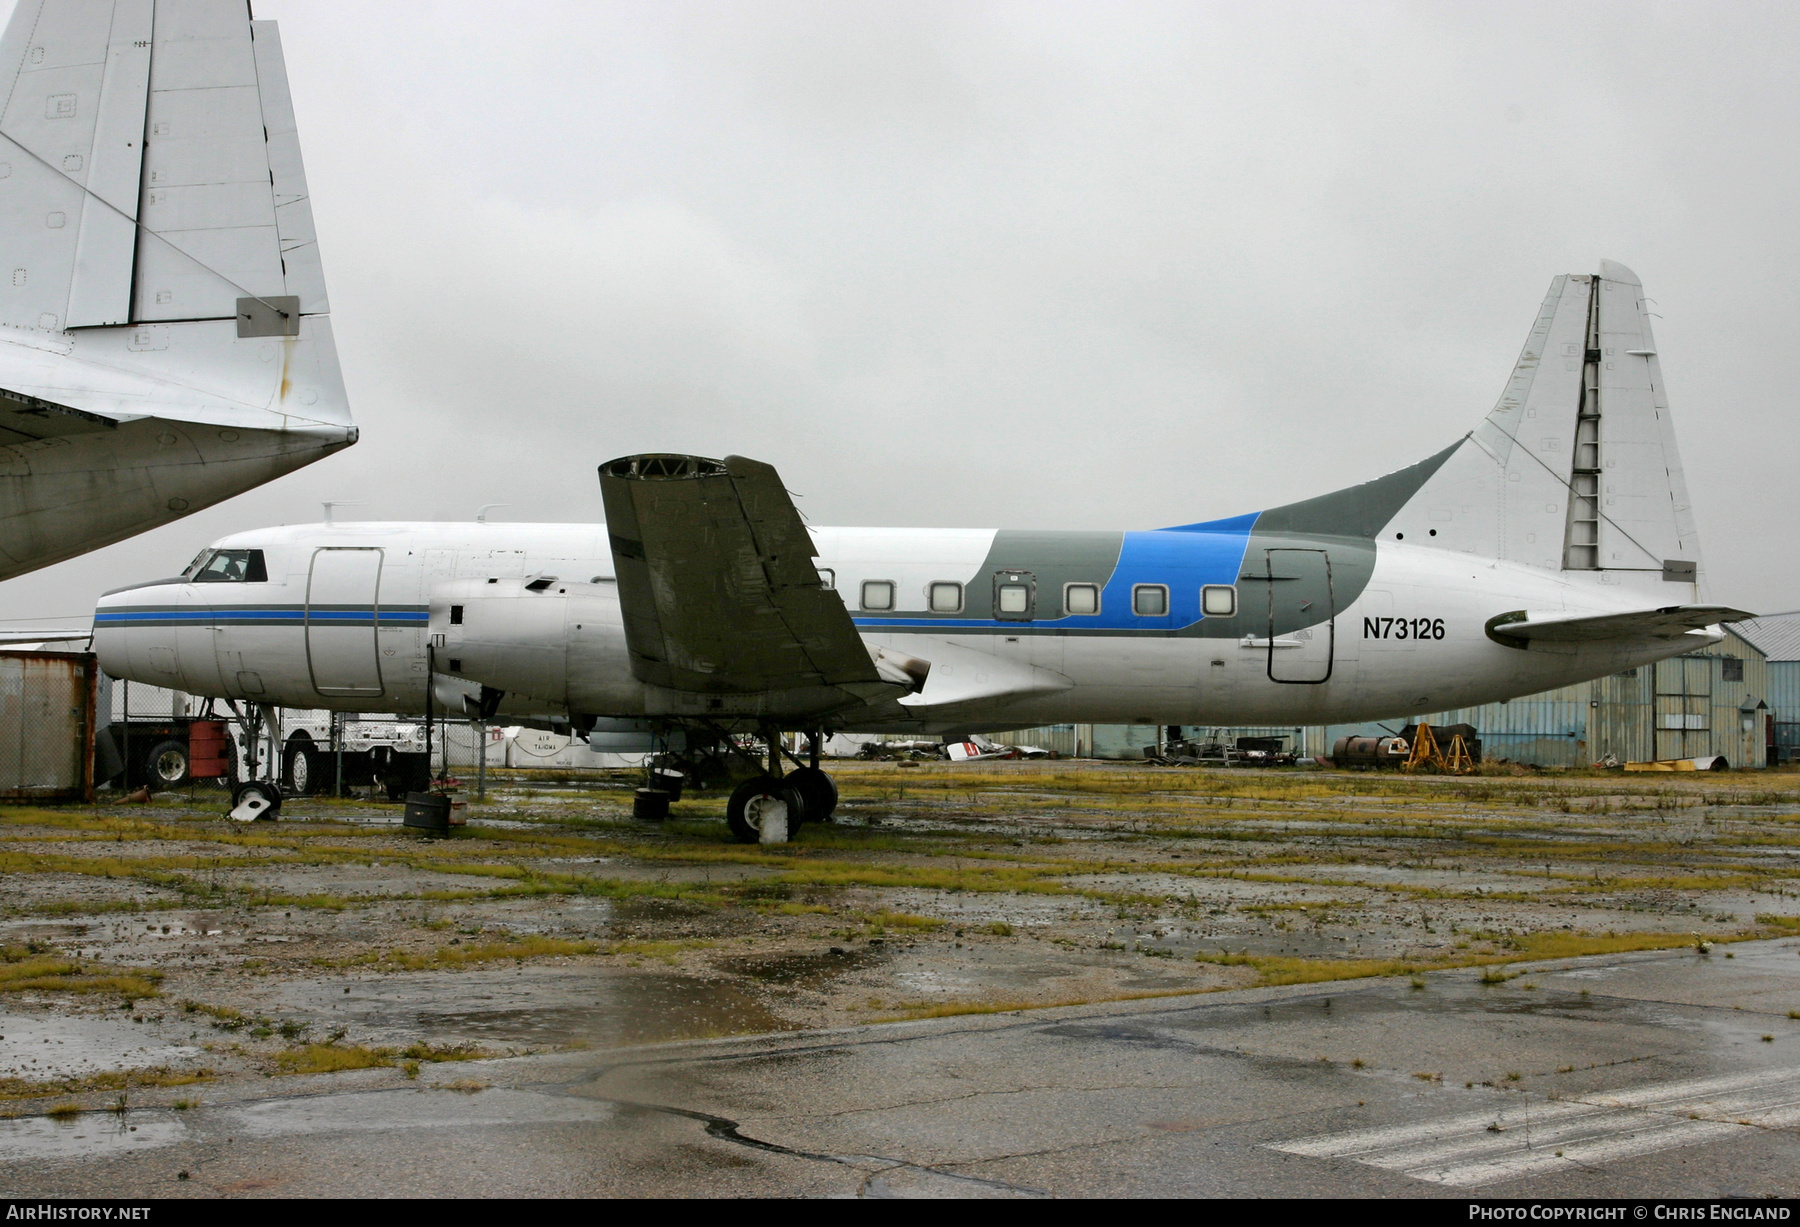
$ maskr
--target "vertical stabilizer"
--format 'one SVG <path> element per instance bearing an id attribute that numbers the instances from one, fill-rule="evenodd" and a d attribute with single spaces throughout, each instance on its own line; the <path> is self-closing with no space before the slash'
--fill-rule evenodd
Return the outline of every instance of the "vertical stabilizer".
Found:
<path id="1" fill-rule="evenodd" d="M 1642 286 L 1634 272 L 1605 260 L 1598 275 L 1560 275 L 1552 283 L 1501 398 L 1482 423 L 1440 462 L 1416 467 L 1418 486 L 1377 536 L 1592 577 L 1599 584 L 1631 586 L 1668 603 L 1698 599 L 1700 552 Z"/>
<path id="2" fill-rule="evenodd" d="M 43 330 L 238 317 L 240 298 L 275 303 L 294 297 L 305 315 L 328 310 L 279 36 L 274 22 L 248 20 L 242 0 L 22 0 L 0 44 L 0 180 L 0 226 L 14 255 L 9 295 L 0 295 L 0 324 Z"/>
<path id="3" fill-rule="evenodd" d="M 337 358 L 282 50 L 275 23 L 251 20 L 246 0 L 20 0 L 0 40 L 0 579 L 183 516 L 319 459 L 356 441 Z"/>

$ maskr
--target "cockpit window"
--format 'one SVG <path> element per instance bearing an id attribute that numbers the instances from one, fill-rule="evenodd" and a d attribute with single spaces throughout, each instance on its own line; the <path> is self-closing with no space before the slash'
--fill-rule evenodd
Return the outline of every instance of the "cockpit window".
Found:
<path id="1" fill-rule="evenodd" d="M 267 582 L 267 575 L 263 550 L 216 550 L 200 565 L 192 577 L 192 582 L 200 583 L 217 582 Z"/>
<path id="2" fill-rule="evenodd" d="M 207 561 L 212 557 L 214 551 L 209 548 L 201 551 L 181 574 L 183 578 L 191 578 L 199 572 Z"/>

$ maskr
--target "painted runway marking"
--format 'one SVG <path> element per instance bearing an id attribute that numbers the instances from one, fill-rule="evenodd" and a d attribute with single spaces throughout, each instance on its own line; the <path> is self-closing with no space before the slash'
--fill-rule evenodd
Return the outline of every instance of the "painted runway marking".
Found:
<path id="1" fill-rule="evenodd" d="M 1751 1130 L 1800 1126 L 1800 1069 L 1767 1069 L 1719 1077 L 1657 1084 L 1550 1101 L 1511 1100 L 1488 1110 L 1417 1123 L 1324 1135 L 1271 1145 L 1270 1149 L 1314 1158 L 1347 1159 L 1440 1184 L 1467 1188 L 1568 1167 L 1585 1167 L 1745 1135 Z"/>

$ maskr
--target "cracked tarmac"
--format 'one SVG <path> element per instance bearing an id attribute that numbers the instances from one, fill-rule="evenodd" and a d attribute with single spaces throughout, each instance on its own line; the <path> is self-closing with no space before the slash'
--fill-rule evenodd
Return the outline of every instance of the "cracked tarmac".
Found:
<path id="1" fill-rule="evenodd" d="M 289 821 L 245 831 L 176 796 L 150 806 L 0 811 L 0 1193 L 15 1196 L 745 1195 L 915 1197 L 1166 1195 L 1795 1196 L 1800 1119 L 1799 776 L 1621 782 L 1615 776 L 1454 781 L 1002 763 L 978 769 L 845 769 L 843 820 L 780 849 L 723 843 L 704 797 L 660 830 L 623 822 L 626 793 L 502 790 L 458 839 L 420 845 L 375 804 L 294 802 Z"/>
<path id="2" fill-rule="evenodd" d="M 1072 1196 L 1795 1196 L 1800 1185 L 1800 1026 L 1786 1014 L 1800 999 L 1800 942 L 1741 943 L 1730 961 L 1689 950 L 1598 956 L 1530 966 L 1531 983 L 1485 984 L 1469 969 L 1431 973 L 1423 990 L 1392 978 L 1259 989 L 1189 997 L 476 1061 L 457 1066 L 458 1082 L 380 1069 L 214 1088 L 199 1108 L 0 1123 L 0 1192 L 17 1196 L 411 1195 L 1013 1197 Z"/>

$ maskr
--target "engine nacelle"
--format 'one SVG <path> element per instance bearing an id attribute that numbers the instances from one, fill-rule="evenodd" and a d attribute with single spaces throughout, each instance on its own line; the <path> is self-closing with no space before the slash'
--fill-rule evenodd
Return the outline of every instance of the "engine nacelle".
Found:
<path id="1" fill-rule="evenodd" d="M 622 714 L 643 711 L 643 686 L 631 675 L 616 586 L 612 581 L 588 582 L 540 575 L 526 578 L 478 578 L 441 581 L 432 588 L 429 604 L 429 631 L 434 670 L 514 695 L 562 705 L 575 712 Z"/>

